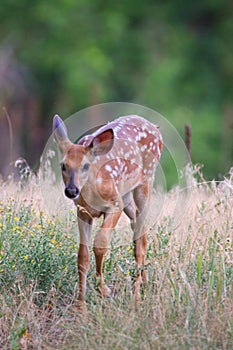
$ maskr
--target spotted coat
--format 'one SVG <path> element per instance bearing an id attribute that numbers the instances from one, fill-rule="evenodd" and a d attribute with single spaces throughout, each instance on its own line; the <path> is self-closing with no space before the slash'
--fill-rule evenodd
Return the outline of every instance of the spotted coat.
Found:
<path id="1" fill-rule="evenodd" d="M 109 296 L 111 291 L 105 283 L 102 270 L 104 253 L 105 254 L 109 245 L 112 230 L 116 227 L 123 210 L 130 220 L 133 233 L 134 253 L 137 270 L 137 275 L 134 282 L 133 293 L 136 301 L 140 300 L 140 285 L 147 282 L 147 275 L 145 269 L 145 265 L 147 242 L 147 236 L 146 219 L 150 203 L 150 195 L 156 166 L 160 158 L 163 145 L 162 138 L 158 127 L 141 117 L 134 115 L 121 117 L 95 131 L 90 135 L 85 136 L 75 145 L 69 140 L 66 127 L 60 117 L 56 115 L 53 121 L 54 136 L 62 155 L 61 167 L 66 196 L 73 200 L 78 209 L 78 221 L 80 242 L 78 256 L 79 291 L 78 296 L 78 308 L 83 313 L 87 305 L 85 301 L 87 272 L 90 265 L 90 255 L 89 248 L 91 241 L 93 218 L 103 216 L 103 221 L 94 238 L 93 244 L 96 263 L 96 274 L 99 280 L 98 289 L 102 297 Z"/>
<path id="2" fill-rule="evenodd" d="M 121 117 L 103 126 L 92 134 L 84 136 L 77 144 L 88 147 L 96 136 L 104 132 L 105 130 L 112 129 L 114 133 L 114 144 L 110 152 L 103 156 L 96 156 L 93 162 L 96 168 L 95 175 L 95 180 L 98 191 L 103 198 L 109 200 L 109 188 L 106 192 L 104 189 L 104 183 L 112 186 L 114 194 L 113 197 L 115 201 L 119 194 L 124 195 L 138 186 L 142 183 L 147 181 L 152 184 L 156 166 L 160 158 L 163 146 L 162 136 L 158 127 L 145 119 L 136 115 L 130 115 Z"/>

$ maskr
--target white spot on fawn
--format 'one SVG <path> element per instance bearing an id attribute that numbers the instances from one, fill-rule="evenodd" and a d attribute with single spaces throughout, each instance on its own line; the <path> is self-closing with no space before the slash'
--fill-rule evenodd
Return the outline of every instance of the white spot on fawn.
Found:
<path id="1" fill-rule="evenodd" d="M 159 145 L 157 145 L 157 149 L 158 157 L 160 158 L 161 153 L 160 150 Z"/>
<path id="2" fill-rule="evenodd" d="M 113 170 L 112 173 L 114 177 L 117 177 L 118 175 L 117 171 L 115 170 Z"/>
<path id="3" fill-rule="evenodd" d="M 126 159 L 130 158 L 131 154 L 132 156 L 132 151 L 130 151 L 126 153 L 125 152 L 124 159 L 128 160 Z"/>
<path id="4" fill-rule="evenodd" d="M 121 160 L 120 157 L 117 157 L 116 159 L 118 164 L 120 165 L 121 164 Z"/>
<path id="5" fill-rule="evenodd" d="M 95 182 L 97 183 L 95 184 L 102 184 L 102 178 L 98 177 L 100 178 L 97 178 Z"/>
<path id="6" fill-rule="evenodd" d="M 112 167 L 111 166 L 107 164 L 106 166 L 105 164 L 105 168 L 108 172 L 112 172 Z"/>
<path id="7" fill-rule="evenodd" d="M 147 146 L 148 145 L 144 145 L 141 147 L 141 151 L 144 152 L 146 150 Z"/>

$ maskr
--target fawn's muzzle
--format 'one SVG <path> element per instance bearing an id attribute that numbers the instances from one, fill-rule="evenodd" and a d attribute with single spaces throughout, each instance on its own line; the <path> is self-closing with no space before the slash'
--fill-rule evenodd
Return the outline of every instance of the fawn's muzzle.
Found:
<path id="1" fill-rule="evenodd" d="M 74 186 L 70 187 L 72 186 L 69 186 L 65 188 L 65 194 L 69 199 L 73 199 L 77 197 L 79 193 L 79 192 L 78 188 Z"/>

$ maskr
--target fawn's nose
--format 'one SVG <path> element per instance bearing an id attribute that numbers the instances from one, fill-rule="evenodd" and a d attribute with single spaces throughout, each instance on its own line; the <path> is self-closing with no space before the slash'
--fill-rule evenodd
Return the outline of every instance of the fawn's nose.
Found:
<path id="1" fill-rule="evenodd" d="M 75 186 L 67 186 L 65 189 L 65 194 L 69 199 L 73 199 L 77 197 L 79 193 L 79 191 L 77 187 Z"/>

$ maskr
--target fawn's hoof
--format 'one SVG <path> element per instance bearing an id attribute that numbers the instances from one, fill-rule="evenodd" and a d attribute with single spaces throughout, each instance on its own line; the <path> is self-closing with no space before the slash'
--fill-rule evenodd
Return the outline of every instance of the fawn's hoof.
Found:
<path id="1" fill-rule="evenodd" d="M 145 285 L 149 284 L 148 283 L 148 275 L 147 271 L 143 270 L 145 271 L 142 271 L 141 278 L 142 276 L 142 283 Z"/>
<path id="2" fill-rule="evenodd" d="M 98 290 L 100 294 L 101 297 L 104 298 L 109 297 L 111 295 L 111 291 L 109 287 L 106 286 L 108 285 L 103 284 L 105 285 L 99 286 L 98 285 Z"/>
<path id="3" fill-rule="evenodd" d="M 135 282 L 134 284 L 133 291 L 133 296 L 136 303 L 140 303 L 141 301 L 141 293 L 140 291 L 141 287 L 141 283 L 142 281 L 140 276 Z"/>
<path id="4" fill-rule="evenodd" d="M 86 301 L 80 300 L 78 302 L 78 307 L 77 305 L 78 312 L 81 316 L 85 316 L 87 314 L 87 310 Z"/>

